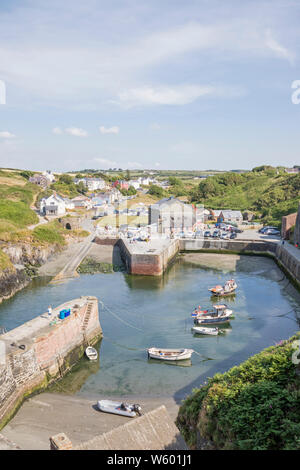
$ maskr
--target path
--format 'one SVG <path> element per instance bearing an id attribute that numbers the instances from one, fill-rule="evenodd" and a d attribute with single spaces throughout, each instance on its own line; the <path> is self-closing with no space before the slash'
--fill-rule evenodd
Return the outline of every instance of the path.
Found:
<path id="1" fill-rule="evenodd" d="M 82 243 L 78 244 L 78 246 L 72 254 L 71 258 L 64 267 L 55 277 L 51 282 L 64 279 L 70 278 L 78 275 L 76 271 L 77 268 L 85 257 L 93 245 L 92 244 L 95 234 L 94 230 Z"/>

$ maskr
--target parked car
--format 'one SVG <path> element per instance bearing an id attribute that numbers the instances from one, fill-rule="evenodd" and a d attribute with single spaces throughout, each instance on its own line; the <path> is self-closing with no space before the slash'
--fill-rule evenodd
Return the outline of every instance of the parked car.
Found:
<path id="1" fill-rule="evenodd" d="M 211 237 L 211 232 L 209 231 L 205 231 L 204 234 L 204 238 L 208 238 Z"/>
<path id="2" fill-rule="evenodd" d="M 231 239 L 235 239 L 237 237 L 237 233 L 236 232 L 232 232 L 229 237 Z"/>
<path id="3" fill-rule="evenodd" d="M 221 239 L 228 239 L 230 236 L 230 234 L 226 232 L 222 232 L 220 236 Z"/>
<path id="4" fill-rule="evenodd" d="M 188 231 L 186 232 L 185 233 L 185 238 L 193 238 L 194 236 L 194 232 L 192 231 Z"/>
<path id="5" fill-rule="evenodd" d="M 277 228 L 272 226 L 265 226 L 258 230 L 259 233 L 264 233 L 268 230 L 272 229 L 277 230 Z"/>
<path id="6" fill-rule="evenodd" d="M 213 235 L 212 234 L 213 238 L 219 238 L 220 234 L 220 231 L 218 230 L 214 230 Z"/>
<path id="7" fill-rule="evenodd" d="M 194 235 L 194 238 L 202 238 L 203 236 L 203 231 L 199 230 L 197 230 Z"/>
<path id="8" fill-rule="evenodd" d="M 280 235 L 280 231 L 276 229 L 269 229 L 265 231 L 264 234 L 269 235 Z"/>

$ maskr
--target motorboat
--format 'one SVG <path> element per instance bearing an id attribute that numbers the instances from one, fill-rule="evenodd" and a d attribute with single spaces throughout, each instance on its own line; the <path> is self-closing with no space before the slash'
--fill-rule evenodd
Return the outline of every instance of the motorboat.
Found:
<path id="1" fill-rule="evenodd" d="M 224 286 L 218 285 L 215 286 L 209 289 L 209 290 L 213 295 L 217 296 L 221 296 L 230 295 L 234 293 L 237 288 L 237 285 L 234 279 L 232 279 L 225 282 Z"/>
<path id="2" fill-rule="evenodd" d="M 98 356 L 98 353 L 96 349 L 90 346 L 88 346 L 85 351 L 85 353 L 89 360 L 97 360 Z"/>
<path id="3" fill-rule="evenodd" d="M 207 310 L 202 311 L 202 310 L 198 311 L 197 317 L 196 315 L 193 322 L 196 324 L 204 324 L 227 323 L 233 315 L 233 311 L 228 308 L 226 304 L 213 305 L 213 309 Z"/>
<path id="4" fill-rule="evenodd" d="M 196 326 L 192 328 L 192 332 L 193 331 L 197 334 L 207 335 L 211 335 L 215 336 L 219 334 L 219 328 L 215 327 L 215 328 L 202 327 L 198 327 Z"/>
<path id="5" fill-rule="evenodd" d="M 147 349 L 148 354 L 148 358 L 150 358 L 168 361 L 174 361 L 190 359 L 192 354 L 194 351 L 191 349 L 165 349 L 152 347 L 152 348 Z"/>
<path id="6" fill-rule="evenodd" d="M 100 400 L 97 402 L 97 406 L 100 411 L 108 413 L 116 414 L 129 417 L 134 417 L 139 416 L 142 414 L 142 410 L 140 405 L 138 404 L 129 404 L 122 402 L 117 402 L 109 400 Z"/>

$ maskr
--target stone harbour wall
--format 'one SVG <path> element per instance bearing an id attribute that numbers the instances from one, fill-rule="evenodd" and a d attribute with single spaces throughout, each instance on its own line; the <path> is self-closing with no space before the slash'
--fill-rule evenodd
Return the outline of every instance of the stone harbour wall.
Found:
<path id="1" fill-rule="evenodd" d="M 83 297 L 63 304 L 54 309 L 51 317 L 44 314 L 0 336 L 0 429 L 5 425 L 26 397 L 39 390 L 46 388 L 49 383 L 63 376 L 84 353 L 86 345 L 96 343 L 102 336 L 102 331 L 99 320 L 97 297 Z M 71 307 L 71 315 L 63 320 L 57 319 L 60 309 Z"/>
<path id="2" fill-rule="evenodd" d="M 129 273 L 139 275 L 149 275 L 158 276 L 162 275 L 170 263 L 176 256 L 179 251 L 179 240 L 171 240 L 163 245 L 161 249 L 156 249 L 152 251 L 148 247 L 147 243 L 145 241 L 145 250 L 140 252 L 135 252 L 135 246 L 131 247 L 130 243 L 126 240 L 120 238 L 118 246 L 119 246 L 122 259 Z"/>

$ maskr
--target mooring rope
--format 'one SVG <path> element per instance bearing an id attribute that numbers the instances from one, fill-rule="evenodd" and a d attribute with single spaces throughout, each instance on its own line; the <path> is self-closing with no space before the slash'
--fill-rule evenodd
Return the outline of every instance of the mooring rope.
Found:
<path id="1" fill-rule="evenodd" d="M 139 328 L 133 325 L 132 325 L 124 320 L 116 314 L 109 309 L 102 301 L 99 301 L 99 302 L 102 306 L 105 309 L 113 316 L 119 320 L 121 322 L 126 325 L 139 331 L 141 331 L 143 330 Z"/>
<path id="2" fill-rule="evenodd" d="M 148 349 L 146 348 L 142 348 L 130 347 L 126 345 L 121 344 L 115 341 L 108 337 L 109 336 L 104 335 L 103 338 L 107 340 L 113 344 L 121 348 L 134 351 L 145 351 Z"/>

